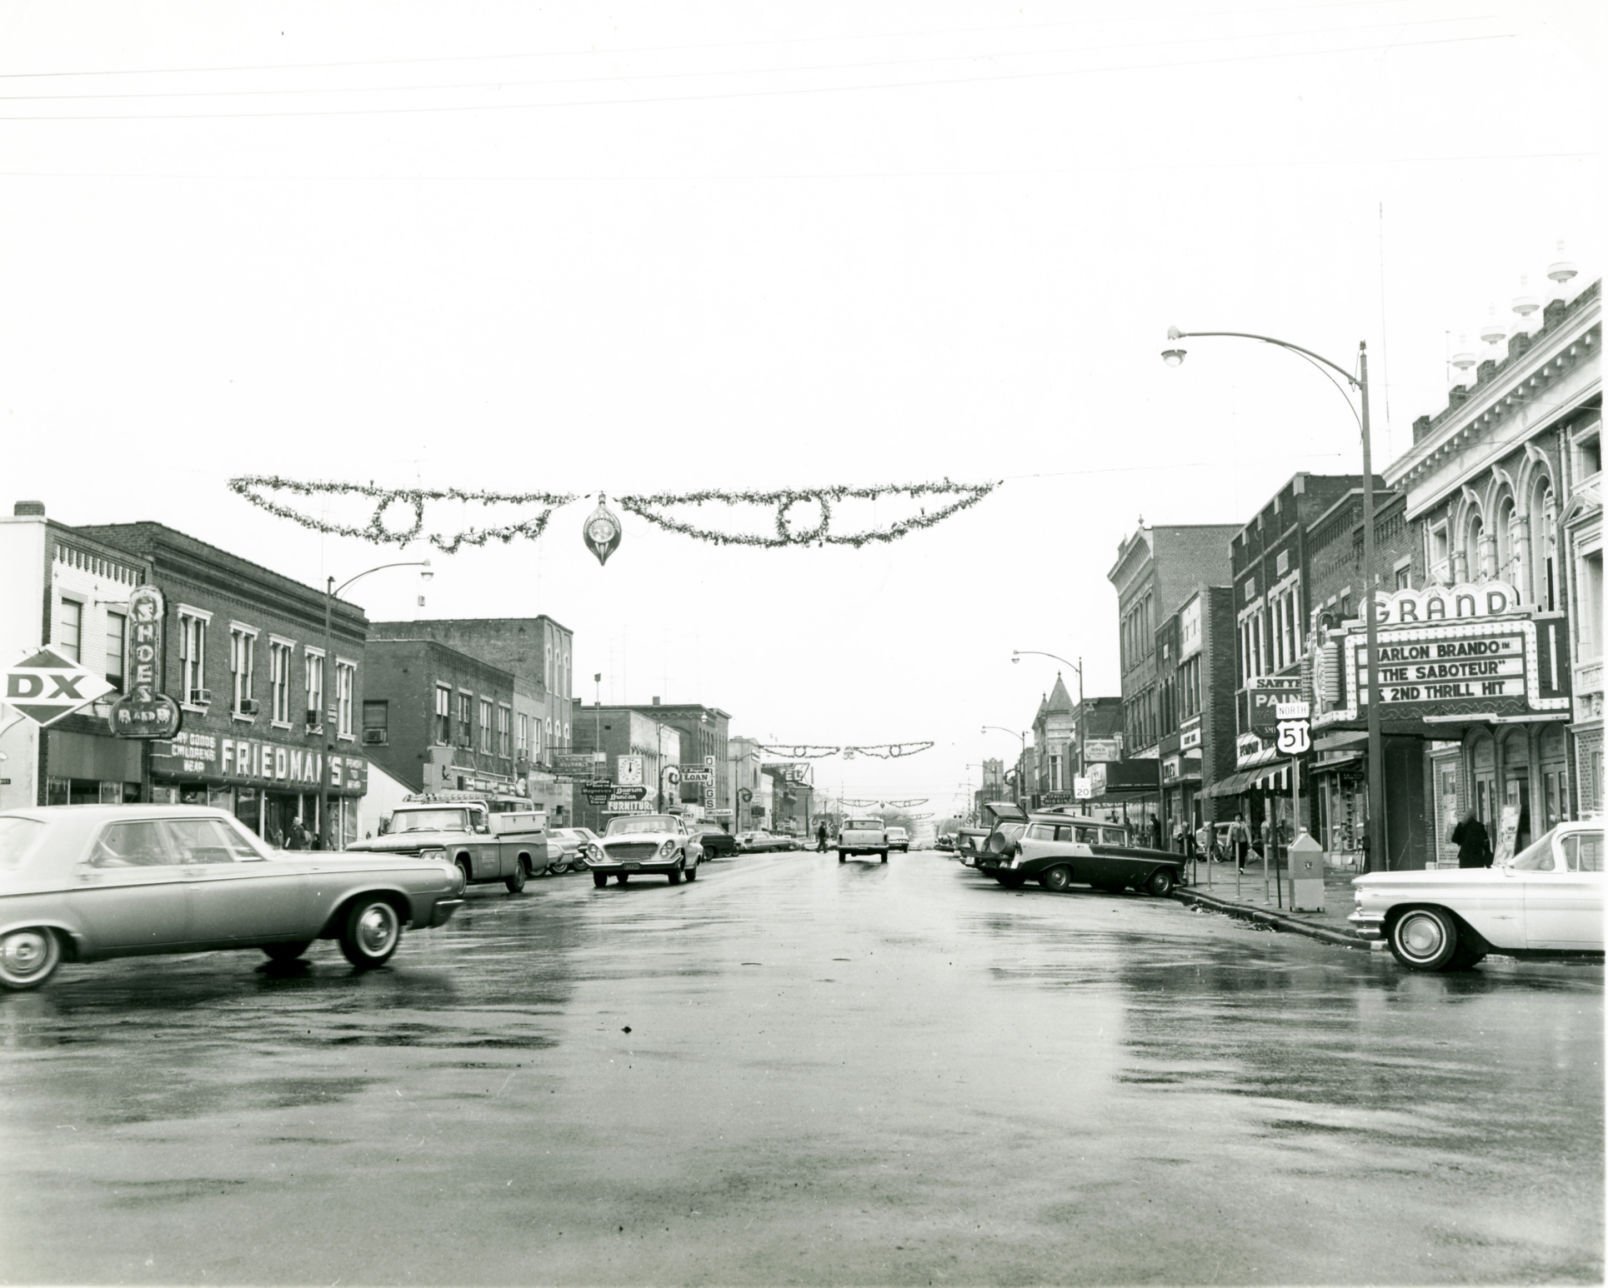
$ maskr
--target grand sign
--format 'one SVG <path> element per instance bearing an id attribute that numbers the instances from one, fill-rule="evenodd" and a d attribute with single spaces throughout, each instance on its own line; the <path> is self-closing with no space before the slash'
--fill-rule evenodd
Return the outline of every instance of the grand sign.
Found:
<path id="1" fill-rule="evenodd" d="M 1343 690 L 1339 707 L 1321 713 L 1316 722 L 1321 725 L 1357 718 L 1376 688 L 1382 713 L 1393 719 L 1531 715 L 1549 712 L 1567 713 L 1570 708 L 1567 638 L 1561 615 L 1461 619 L 1428 626 L 1400 626 L 1378 632 L 1377 687 L 1367 663 L 1366 642 L 1363 632 L 1350 632 L 1343 642 Z"/>
<path id="2" fill-rule="evenodd" d="M 202 731 L 182 731 L 168 741 L 152 742 L 151 769 L 154 776 L 218 783 L 232 783 L 290 790 L 317 790 L 326 759 L 322 751 L 255 739 L 223 736 Z M 362 795 L 366 790 L 367 761 L 360 755 L 328 757 L 327 783 L 330 791 L 342 794 Z"/>

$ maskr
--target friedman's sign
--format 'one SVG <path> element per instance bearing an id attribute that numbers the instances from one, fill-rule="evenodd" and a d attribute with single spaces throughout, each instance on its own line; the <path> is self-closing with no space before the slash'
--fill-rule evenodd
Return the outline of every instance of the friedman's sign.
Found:
<path id="1" fill-rule="evenodd" d="M 326 757 L 321 751 L 254 739 L 231 737 L 196 731 L 181 731 L 168 742 L 152 742 L 151 767 L 153 774 L 176 778 L 280 788 L 288 790 L 317 790 Z M 328 786 L 331 791 L 349 794 L 365 793 L 367 761 L 361 756 L 328 756 Z"/>

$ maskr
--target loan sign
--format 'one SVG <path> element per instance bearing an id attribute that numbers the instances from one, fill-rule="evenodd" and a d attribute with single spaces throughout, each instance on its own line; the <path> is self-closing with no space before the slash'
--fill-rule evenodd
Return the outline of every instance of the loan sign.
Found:
<path id="1" fill-rule="evenodd" d="M 12 666 L 4 675 L 4 701 L 23 716 L 41 726 L 47 726 L 88 705 L 115 689 L 102 675 L 89 670 L 47 647 Z"/>

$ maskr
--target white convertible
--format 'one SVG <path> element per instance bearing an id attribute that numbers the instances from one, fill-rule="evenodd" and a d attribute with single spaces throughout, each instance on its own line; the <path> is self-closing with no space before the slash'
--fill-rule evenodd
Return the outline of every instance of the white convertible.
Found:
<path id="1" fill-rule="evenodd" d="M 1603 827 L 1599 821 L 1561 823 L 1517 855 L 1510 864 L 1487 868 L 1399 871 L 1365 875 L 1354 879 L 1355 910 L 1348 919 L 1364 933 L 1382 935 L 1399 963 L 1414 970 L 1451 970 L 1469 968 L 1490 952 L 1518 957 L 1603 957 L 1604 947 L 1603 894 Z"/>

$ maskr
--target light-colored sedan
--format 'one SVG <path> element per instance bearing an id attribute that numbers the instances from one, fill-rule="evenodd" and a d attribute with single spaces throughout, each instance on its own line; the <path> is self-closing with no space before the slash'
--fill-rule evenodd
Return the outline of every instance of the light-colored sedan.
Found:
<path id="1" fill-rule="evenodd" d="M 1348 919 L 1364 933 L 1382 935 L 1399 963 L 1411 969 L 1429 971 L 1466 969 L 1491 952 L 1518 957 L 1602 957 L 1604 950 L 1603 895 L 1603 828 L 1600 822 L 1565 822 L 1546 833 L 1507 864 L 1493 867 L 1374 873 L 1354 878 L 1355 910 Z"/>
<path id="2" fill-rule="evenodd" d="M 595 887 L 603 888 L 612 875 L 620 885 L 626 885 L 632 876 L 642 874 L 666 875 L 671 885 L 696 879 L 703 850 L 696 836 L 689 834 L 679 816 L 668 814 L 632 814 L 612 817 L 599 841 L 586 847 L 581 857 L 591 871 Z"/>
<path id="3" fill-rule="evenodd" d="M 127 956 L 246 949 L 258 949 L 275 961 L 293 961 L 319 939 L 336 939 L 348 961 L 360 970 L 380 966 L 394 954 L 404 929 L 441 926 L 461 904 L 465 878 L 453 864 L 400 856 L 272 851 L 224 810 L 179 805 L 84 805 L 21 809 L 0 813 L 0 988 L 27 990 L 46 983 L 64 960 L 86 962 Z"/>

